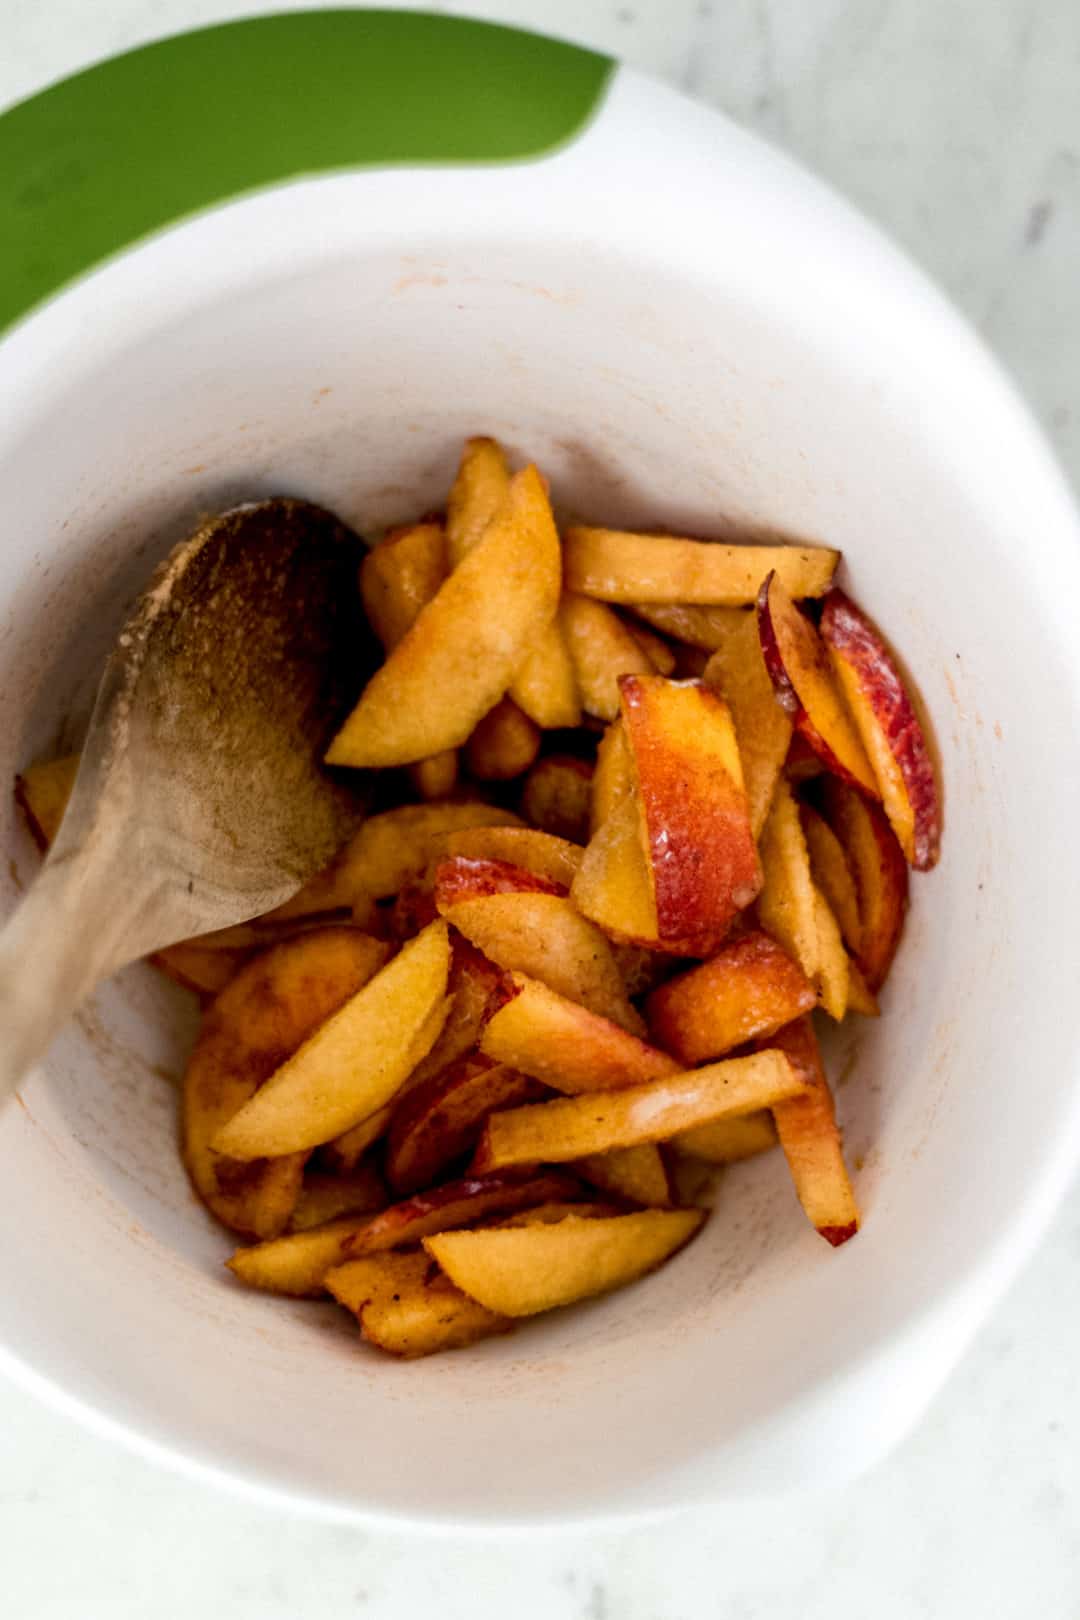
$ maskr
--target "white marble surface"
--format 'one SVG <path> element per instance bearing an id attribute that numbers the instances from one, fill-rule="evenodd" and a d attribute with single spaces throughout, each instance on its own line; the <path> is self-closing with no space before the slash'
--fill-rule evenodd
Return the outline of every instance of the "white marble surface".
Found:
<path id="1" fill-rule="evenodd" d="M 360 1616 L 405 1620 L 434 1611 L 447 1620 L 481 1620 L 512 1611 L 517 1620 L 841 1620 L 938 1618 L 1077 1620 L 1080 1596 L 1080 1189 L 1064 1207 L 1044 1245 L 908 1443 L 863 1483 L 815 1500 L 691 1514 L 646 1533 L 458 1543 L 352 1531 L 284 1517 L 192 1485 L 115 1450 L 0 1384 L 0 1614 L 9 1620 L 274 1620 Z M 1017 375 L 1078 485 L 1080 477 L 1080 4 L 1069 0 L 492 0 L 439 7 L 544 27 L 615 53 L 670 79 L 764 132 L 838 184 L 897 236 L 941 280 Z M 267 0 L 0 0 L 0 106 L 99 56 L 190 24 L 265 10 Z"/>

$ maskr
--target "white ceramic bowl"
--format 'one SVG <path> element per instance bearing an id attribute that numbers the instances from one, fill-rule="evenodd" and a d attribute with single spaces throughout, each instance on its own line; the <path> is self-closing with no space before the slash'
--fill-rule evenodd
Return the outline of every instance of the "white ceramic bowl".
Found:
<path id="1" fill-rule="evenodd" d="M 596 520 L 715 535 L 733 521 L 817 537 L 843 548 L 849 583 L 916 670 L 941 746 L 948 820 L 941 868 L 913 884 L 914 903 L 881 1021 L 842 1031 L 833 1057 L 865 1230 L 835 1253 L 808 1229 L 775 1157 L 731 1171 L 705 1237 L 650 1281 L 463 1353 L 400 1366 L 367 1353 L 337 1308 L 280 1302 L 235 1288 L 220 1266 L 230 1244 L 193 1199 L 176 1155 L 176 1077 L 194 1021 L 183 997 L 141 967 L 102 991 L 0 1118 L 0 1345 L 13 1375 L 111 1434 L 212 1477 L 344 1515 L 466 1526 L 609 1517 L 838 1479 L 870 1463 L 909 1428 L 1042 1228 L 1077 1156 L 1077 862 L 1072 846 L 1080 713 L 1078 527 L 1060 476 L 1021 404 L 964 324 L 888 244 L 823 187 L 745 133 L 654 84 L 568 49 L 445 19 L 336 14 L 215 29 L 100 70 L 0 119 L 8 237 L 0 289 L 11 324 L 1 346 L 0 488 L 4 489 L 0 776 L 76 737 L 101 658 L 133 588 L 200 510 L 281 490 L 324 501 L 362 530 L 430 507 L 446 490 L 463 437 L 484 430 L 540 462 L 563 503 Z M 2 812 L 7 905 L 35 866 L 11 807 Z"/>

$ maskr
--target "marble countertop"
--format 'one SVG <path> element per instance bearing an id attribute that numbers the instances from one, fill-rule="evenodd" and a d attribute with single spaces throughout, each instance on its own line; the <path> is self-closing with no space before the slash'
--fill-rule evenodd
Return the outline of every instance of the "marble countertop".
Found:
<path id="1" fill-rule="evenodd" d="M 1075 1190 L 1031 1263 L 909 1440 L 870 1477 L 844 1490 L 781 1504 L 695 1512 L 646 1532 L 541 1537 L 527 1542 L 425 1540 L 294 1520 L 179 1479 L 94 1438 L 0 1383 L 0 1613 L 16 1620 L 288 1620 L 361 1616 L 406 1620 L 436 1610 L 444 1620 L 480 1620 L 512 1611 L 517 1620 L 844 1620 L 979 1616 L 981 1620 L 1076 1620 L 1080 1603 L 1080 1188 Z M 438 6 L 427 7 L 538 26 L 608 51 L 668 79 L 762 132 L 832 181 L 888 228 L 944 285 L 1016 375 L 1076 484 L 1080 486 L 1080 10 L 1075 0 L 682 0 L 491 0 Z M 0 106 L 110 52 L 192 24 L 268 10 L 268 0 L 0 0 Z"/>

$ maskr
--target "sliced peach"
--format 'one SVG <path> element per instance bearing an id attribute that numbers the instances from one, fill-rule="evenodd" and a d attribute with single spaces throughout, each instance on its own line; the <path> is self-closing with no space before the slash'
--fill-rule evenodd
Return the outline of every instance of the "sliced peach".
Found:
<path id="1" fill-rule="evenodd" d="M 450 952 L 447 925 L 439 919 L 418 936 L 312 1033 L 212 1137 L 212 1148 L 219 1153 L 245 1160 L 289 1154 L 325 1143 L 384 1107 L 432 1046 L 446 1017 Z"/>
<path id="2" fill-rule="evenodd" d="M 435 870 L 435 895 L 437 907 L 443 914 L 454 906 L 484 897 L 519 892 L 531 892 L 565 897 L 567 890 L 564 884 L 499 859 L 453 856 L 440 861 Z"/>
<path id="3" fill-rule="evenodd" d="M 441 522 L 429 521 L 392 529 L 366 556 L 360 570 L 361 595 L 368 620 L 387 655 L 400 643 L 421 611 L 437 593 L 448 572 L 448 557 L 445 533 Z M 410 774 L 420 796 L 428 801 L 449 795 L 457 778 L 457 750 L 448 749 L 410 766 Z"/>
<path id="4" fill-rule="evenodd" d="M 459 934 L 451 933 L 451 961 L 448 985 L 450 1005 L 442 1030 L 427 1056 L 417 1065 L 402 1088 L 403 1092 L 421 1084 L 475 1048 L 503 977 L 500 970 Z"/>
<path id="5" fill-rule="evenodd" d="M 565 592 L 559 609 L 559 622 L 572 658 L 583 707 L 588 713 L 609 722 L 619 715 L 619 677 L 629 673 L 654 674 L 656 669 L 647 653 L 616 614 L 603 603 Z"/>
<path id="6" fill-rule="evenodd" d="M 716 1120 L 681 1133 L 672 1139 L 672 1146 L 680 1153 L 689 1154 L 712 1164 L 737 1162 L 769 1150 L 777 1144 L 777 1135 L 771 1112 L 766 1110 Z"/>
<path id="7" fill-rule="evenodd" d="M 849 959 L 848 970 L 848 1012 L 856 1012 L 866 1016 L 875 1017 L 880 1016 L 880 1008 L 876 998 L 870 989 L 860 968 L 854 960 Z"/>
<path id="8" fill-rule="evenodd" d="M 644 1023 L 629 1001 L 612 949 L 603 933 L 562 894 L 546 892 L 491 892 L 463 896 L 444 887 L 439 879 L 436 888 L 437 903 L 444 918 L 500 967 L 525 973 L 559 993 L 638 1035 L 644 1033 Z M 525 873 L 537 887 L 547 881 Z M 443 863 L 438 870 L 441 875 L 450 863 Z"/>
<path id="9" fill-rule="evenodd" d="M 711 654 L 722 646 L 730 631 L 730 615 L 743 609 L 724 607 L 712 607 L 695 604 L 678 604 L 640 603 L 633 606 L 634 614 L 655 629 L 678 642 L 681 647 L 692 649 L 699 653 Z M 695 673 L 699 675 L 703 672 L 698 669 Z"/>
<path id="10" fill-rule="evenodd" d="M 386 652 L 391 651 L 403 639 L 423 607 L 435 596 L 448 571 L 446 538 L 441 522 L 423 522 L 399 527 L 388 532 L 380 542 L 366 553 L 360 569 L 361 594 L 368 621 Z"/>
<path id="11" fill-rule="evenodd" d="M 524 774 L 534 762 L 539 751 L 541 732 L 535 722 L 509 697 L 504 697 L 479 720 L 469 739 L 466 751 L 466 760 L 469 772 L 479 781 L 507 781 Z"/>
<path id="12" fill-rule="evenodd" d="M 759 837 L 771 802 L 775 783 L 784 765 L 792 734 L 792 723 L 776 696 L 764 662 L 755 614 L 751 611 L 717 609 L 718 622 L 717 645 L 703 676 L 706 685 L 722 694 L 731 709 L 750 811 L 751 828 L 755 839 Z"/>
<path id="13" fill-rule="evenodd" d="M 346 1177 L 305 1169 L 302 1188 L 289 1223 L 289 1230 L 293 1232 L 306 1231 L 344 1216 L 371 1212 L 385 1207 L 389 1201 L 386 1185 L 374 1164 L 364 1161 Z"/>
<path id="14" fill-rule="evenodd" d="M 530 824 L 540 830 L 579 844 L 584 844 L 588 837 L 590 793 L 593 769 L 589 762 L 571 755 L 549 755 L 537 761 L 527 776 L 521 797 L 521 813 Z"/>
<path id="15" fill-rule="evenodd" d="M 386 1293 L 360 1307 L 359 1322 L 364 1339 L 378 1349 L 403 1359 L 411 1359 L 470 1346 L 490 1336 L 510 1331 L 513 1325 L 511 1318 L 491 1311 L 461 1291 L 429 1261 L 433 1275 L 421 1285 L 403 1285 L 392 1293 Z"/>
<path id="16" fill-rule="evenodd" d="M 477 801 L 439 804 L 405 805 L 369 817 L 338 854 L 333 863 L 271 917 L 279 918 L 352 906 L 357 898 L 386 899 L 398 894 L 410 880 L 422 877 L 430 862 L 442 853 L 450 834 L 476 826 L 521 825 L 518 817 L 509 811 Z"/>
<path id="17" fill-rule="evenodd" d="M 841 1021 L 847 1013 L 850 982 L 850 960 L 844 947 L 838 923 L 820 890 L 815 887 L 814 894 L 815 917 L 818 937 L 818 970 L 817 981 L 821 1006 L 835 1021 Z"/>
<path id="18" fill-rule="evenodd" d="M 666 1208 L 674 1202 L 671 1180 L 660 1149 L 655 1144 L 643 1143 L 629 1147 L 590 1155 L 574 1161 L 572 1168 L 587 1182 L 601 1191 L 643 1207 Z"/>
<path id="19" fill-rule="evenodd" d="M 455 569 L 483 537 L 493 519 L 506 503 L 510 486 L 510 473 L 505 454 L 497 442 L 489 437 L 476 436 L 466 442 L 457 475 L 447 500 L 446 534 L 450 566 Z"/>
<path id="20" fill-rule="evenodd" d="M 900 939 L 907 904 L 908 874 L 903 852 L 882 809 L 833 778 L 822 785 L 822 801 L 825 817 L 843 847 L 856 882 L 860 921 L 860 947 L 856 959 L 871 992 L 876 993 L 885 981 Z"/>
<path id="21" fill-rule="evenodd" d="M 384 914 L 391 938 L 399 943 L 404 943 L 418 934 L 438 917 L 434 886 L 434 870 L 430 867 L 423 877 L 408 880 L 399 892 L 392 905 Z"/>
<path id="22" fill-rule="evenodd" d="M 579 845 L 533 828 L 502 827 L 470 829 L 453 835 L 447 840 L 446 853 L 448 859 L 462 857 L 473 860 L 491 860 L 504 862 L 540 877 L 549 879 L 568 891 L 581 865 L 584 852 Z"/>
<path id="23" fill-rule="evenodd" d="M 592 779 L 589 822 L 590 836 L 594 836 L 617 809 L 621 801 L 635 790 L 633 764 L 626 741 L 625 731 L 621 719 L 615 719 L 605 730 L 597 749 L 596 764 Z"/>
<path id="24" fill-rule="evenodd" d="M 375 1214 L 343 1218 L 305 1232 L 295 1233 L 237 1250 L 226 1264 L 240 1282 L 259 1289 L 295 1297 L 316 1297 L 322 1292 L 328 1271 L 358 1257 L 413 1246 L 425 1235 L 473 1223 L 491 1215 L 573 1198 L 580 1190 L 578 1182 L 563 1172 L 549 1171 L 534 1175 L 516 1170 L 485 1177 L 469 1177 L 446 1183 Z"/>
<path id="25" fill-rule="evenodd" d="M 418 1193 L 357 1225 L 342 1245 L 343 1259 L 415 1244 L 429 1234 L 472 1224 L 486 1217 L 580 1195 L 580 1185 L 572 1176 L 551 1169 L 536 1173 L 515 1170 L 487 1175 L 470 1175 Z"/>
<path id="26" fill-rule="evenodd" d="M 297 1298 L 317 1298 L 323 1290 L 323 1281 L 329 1269 L 341 1265 L 348 1257 L 344 1246 L 347 1239 L 366 1226 L 371 1217 L 362 1215 L 341 1218 L 303 1232 L 294 1233 L 236 1250 L 226 1263 L 236 1280 L 256 1289 Z"/>
<path id="27" fill-rule="evenodd" d="M 653 1040 L 688 1066 L 716 1058 L 749 1040 L 770 1034 L 817 1004 L 816 990 L 799 965 L 767 934 L 755 930 L 731 942 L 706 963 L 665 983 L 647 999 L 646 1017 Z"/>
<path id="28" fill-rule="evenodd" d="M 821 596 L 830 586 L 840 553 L 824 547 L 732 545 L 659 535 L 633 533 L 574 526 L 565 535 L 565 573 L 567 589 L 604 600 L 632 604 L 654 603 L 744 606 L 752 604 L 765 577 L 774 571 L 794 597 Z"/>
<path id="29" fill-rule="evenodd" d="M 608 1090 L 679 1072 L 674 1059 L 613 1023 L 556 993 L 543 984 L 520 973 L 508 973 L 505 983 L 506 1002 L 491 1015 L 481 1036 L 481 1050 L 498 1062 L 517 1068 L 557 1090 L 567 1092 Z"/>
<path id="30" fill-rule="evenodd" d="M 787 782 L 782 779 L 777 783 L 771 808 L 760 841 L 760 853 L 765 881 L 756 907 L 761 925 L 801 967 L 806 977 L 816 983 L 820 968 L 816 892 L 811 873 L 808 853 L 797 806 Z"/>
<path id="31" fill-rule="evenodd" d="M 813 981 L 821 1005 L 836 1019 L 842 1019 L 847 1009 L 849 962 L 834 915 L 813 880 L 808 850 L 798 807 L 786 779 L 779 780 L 760 846 L 765 882 L 757 907 L 760 924 L 799 964 L 807 978 Z"/>
<path id="32" fill-rule="evenodd" d="M 621 719 L 607 728 L 598 751 L 590 817 L 591 837 L 572 887 L 572 897 L 579 910 L 602 928 L 622 954 L 622 966 L 631 996 L 643 992 L 663 972 L 662 956 L 699 954 L 701 941 L 660 940 L 654 891 L 645 855 L 646 833 L 633 762 Z"/>
<path id="33" fill-rule="evenodd" d="M 622 622 L 647 656 L 656 673 L 671 677 L 676 671 L 677 660 L 675 652 L 668 641 L 639 620 L 624 616 Z"/>
<path id="34" fill-rule="evenodd" d="M 731 712 L 722 698 L 700 682 L 673 682 L 659 676 L 626 676 L 620 681 L 623 721 L 635 767 L 657 914 L 658 940 L 696 942 L 702 956 L 715 949 L 738 912 L 752 901 L 760 889 L 762 877 L 752 832 Z"/>
<path id="35" fill-rule="evenodd" d="M 593 1199 L 585 1202 L 564 1200 L 545 1203 L 507 1216 L 497 1215 L 482 1224 L 505 1229 L 540 1224 L 553 1224 L 571 1215 L 583 1218 L 597 1218 L 611 1216 L 624 1212 L 618 1203 Z"/>
<path id="36" fill-rule="evenodd" d="M 476 725 L 506 691 L 529 651 L 531 639 L 555 617 L 561 584 L 561 550 L 545 488 L 534 466 L 513 476 L 507 498 L 477 544 L 456 567 L 364 689 L 358 703 L 331 744 L 326 757 L 329 764 L 358 768 L 400 766 L 465 743 Z"/>
<path id="37" fill-rule="evenodd" d="M 798 732 L 831 771 L 875 798 L 879 796 L 876 778 L 841 689 L 834 674 L 827 651 L 811 621 L 800 611 L 776 574 L 770 574 L 761 587 L 757 607 L 757 620 L 764 662 L 778 698 Z"/>
<path id="38" fill-rule="evenodd" d="M 704 1217 L 699 1210 L 647 1210 L 608 1218 L 566 1217 L 558 1222 L 448 1234 L 425 1240 L 425 1247 L 455 1285 L 486 1308 L 506 1317 L 528 1316 L 626 1285 L 659 1266 L 698 1232 Z"/>
<path id="39" fill-rule="evenodd" d="M 839 926 L 845 943 L 851 951 L 858 953 L 861 942 L 858 895 L 854 877 L 842 844 L 824 818 L 809 805 L 803 804 L 799 806 L 801 823 L 807 847 L 813 881 L 824 896 Z"/>
<path id="40" fill-rule="evenodd" d="M 941 805 L 933 764 L 916 709 L 894 657 L 878 627 L 840 589 L 831 590 L 824 603 L 820 630 L 877 779 L 884 807 L 909 864 L 920 870 L 930 870 L 940 857 Z"/>
<path id="41" fill-rule="evenodd" d="M 441 1072 L 408 1092 L 395 1107 L 387 1141 L 385 1166 L 388 1179 L 398 1193 L 409 1193 L 437 1181 L 446 1168 L 472 1150 L 492 1110 L 537 1100 L 544 1090 L 537 1082 L 476 1052 L 458 1059 Z"/>
<path id="42" fill-rule="evenodd" d="M 845 1163 L 832 1094 L 826 1078 L 811 1019 L 805 1016 L 769 1040 L 772 1046 L 782 1051 L 805 1085 L 802 1093 L 772 1106 L 774 1122 L 799 1199 L 810 1222 L 831 1245 L 838 1246 L 856 1234 L 860 1218 Z"/>
<path id="43" fill-rule="evenodd" d="M 388 1251 L 367 1256 L 332 1267 L 325 1275 L 324 1286 L 328 1293 L 357 1317 L 365 1305 L 390 1299 L 404 1290 L 423 1285 L 436 1270 L 434 1262 L 421 1250 L 410 1252 Z"/>
<path id="44" fill-rule="evenodd" d="M 581 696 L 574 665 L 562 627 L 557 618 L 536 635 L 532 650 L 516 676 L 509 694 L 521 710 L 542 729 L 571 728 L 581 724 Z"/>
<path id="45" fill-rule="evenodd" d="M 562 1163 L 643 1143 L 656 1143 L 711 1120 L 764 1108 L 798 1094 L 806 1083 L 780 1051 L 763 1051 L 614 1091 L 566 1097 L 496 1113 L 487 1120 L 472 1166 L 476 1173 L 535 1163 Z"/>
<path id="46" fill-rule="evenodd" d="M 640 805 L 636 792 L 620 802 L 588 843 L 580 870 L 572 883 L 571 894 L 576 907 L 616 942 L 640 945 L 650 949 L 671 949 L 679 955 L 681 941 L 662 946 L 658 938 L 657 908 L 644 851 L 644 835 Z M 693 945 L 683 954 L 696 954 Z"/>
<path id="47" fill-rule="evenodd" d="M 499 894 L 567 894 L 567 885 L 554 878 L 547 878 L 507 860 L 500 860 L 482 855 L 448 855 L 436 867 L 436 903 L 440 910 Z"/>
<path id="48" fill-rule="evenodd" d="M 226 1226 L 257 1237 L 271 1237 L 285 1229 L 300 1195 L 307 1152 L 241 1163 L 219 1154 L 211 1145 L 221 1127 L 235 1115 L 312 1033 L 375 976 L 387 957 L 387 946 L 350 928 L 326 928 L 272 947 L 243 966 L 208 1009 L 184 1076 L 182 1106 L 182 1154 L 195 1190 L 213 1214 Z"/>

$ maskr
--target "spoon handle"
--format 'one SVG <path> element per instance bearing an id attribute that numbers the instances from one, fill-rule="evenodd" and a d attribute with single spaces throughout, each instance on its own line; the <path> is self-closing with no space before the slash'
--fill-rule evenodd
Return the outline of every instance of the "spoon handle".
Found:
<path id="1" fill-rule="evenodd" d="M 139 954 L 140 922 L 155 901 L 144 886 L 131 881 L 129 860 L 126 880 L 118 849 L 91 857 L 80 848 L 47 861 L 32 888 L 0 933 L 0 1104 L 7 1098 L 46 1050 L 54 1034 L 100 980 Z"/>

